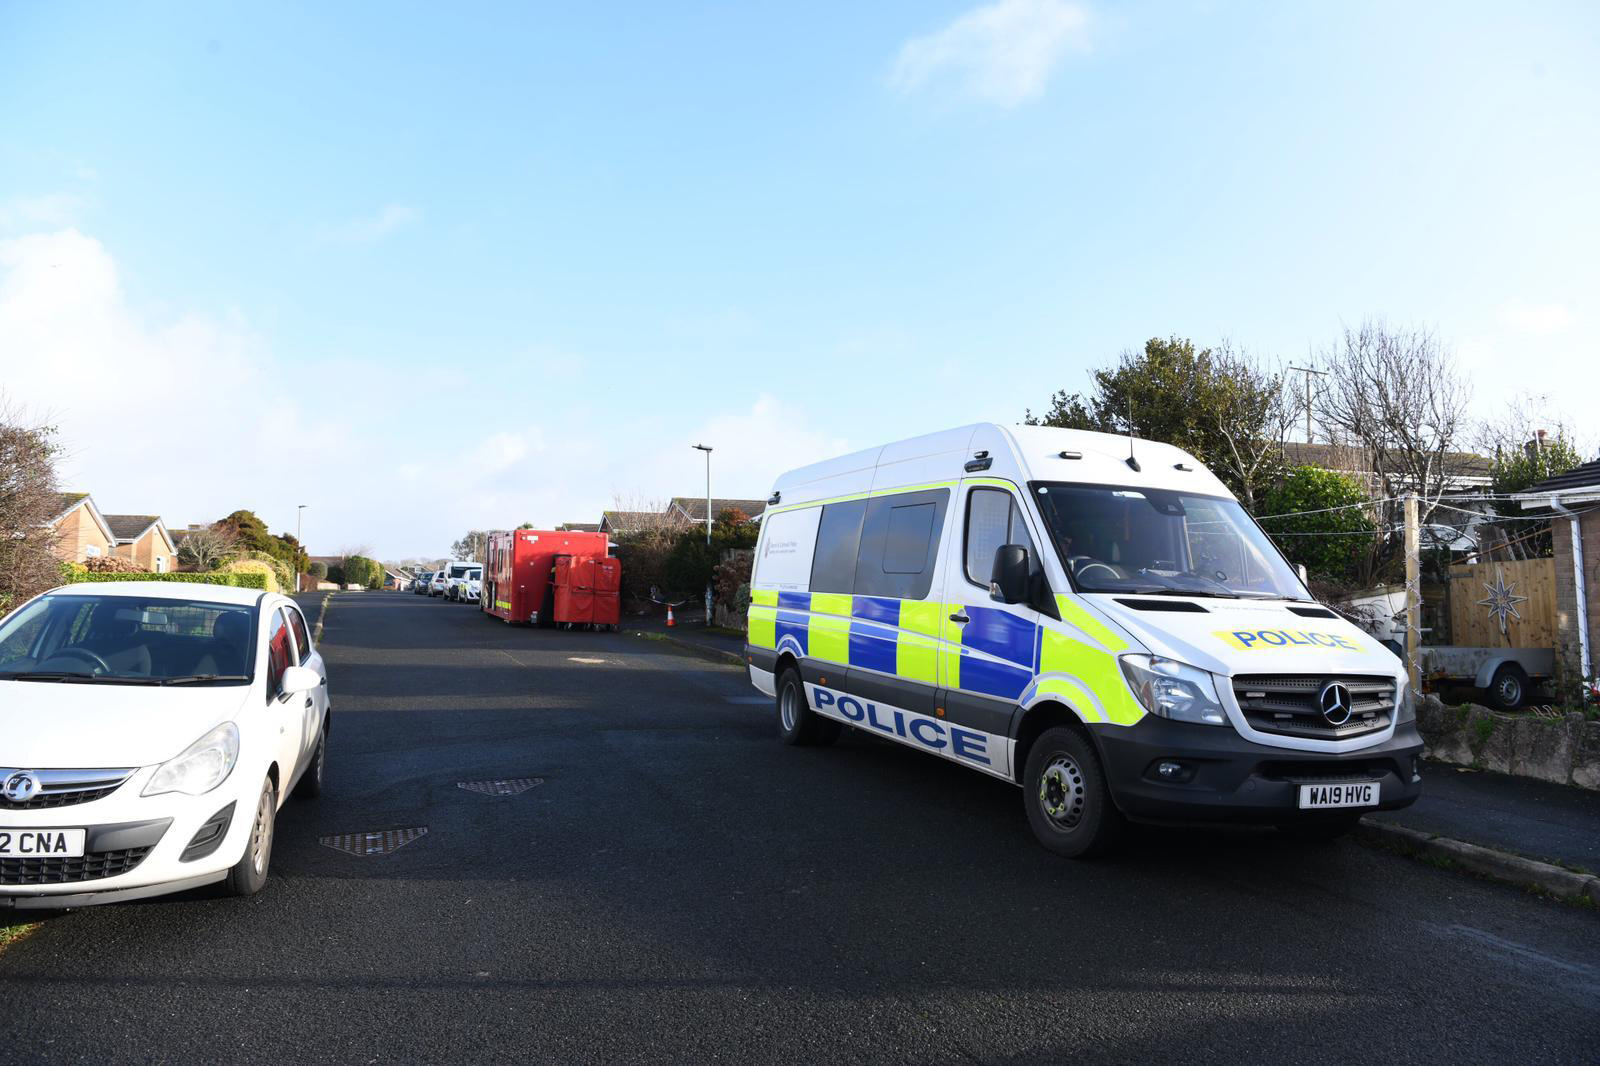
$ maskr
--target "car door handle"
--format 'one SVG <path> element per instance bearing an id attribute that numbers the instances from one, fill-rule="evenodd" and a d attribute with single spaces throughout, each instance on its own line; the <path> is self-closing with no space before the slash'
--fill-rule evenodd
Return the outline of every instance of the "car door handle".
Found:
<path id="1" fill-rule="evenodd" d="M 949 620 L 960 623 L 966 623 L 970 622 L 970 618 L 962 611 L 958 611 L 949 615 Z"/>

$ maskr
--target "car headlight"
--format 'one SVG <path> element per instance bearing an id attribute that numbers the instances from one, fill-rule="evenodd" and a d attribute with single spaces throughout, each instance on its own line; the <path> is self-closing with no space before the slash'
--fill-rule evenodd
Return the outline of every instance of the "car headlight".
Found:
<path id="1" fill-rule="evenodd" d="M 1175 661 L 1147 655 L 1124 655 L 1118 660 L 1130 688 L 1142 706 L 1151 713 L 1177 721 L 1216 725 L 1227 725 L 1227 716 L 1218 698 L 1214 677 L 1209 672 Z"/>
<path id="2" fill-rule="evenodd" d="M 230 721 L 210 731 L 176 757 L 159 766 L 141 794 L 147 796 L 176 792 L 191 795 L 202 795 L 218 787 L 229 775 L 237 762 L 240 741 L 237 727 Z"/>

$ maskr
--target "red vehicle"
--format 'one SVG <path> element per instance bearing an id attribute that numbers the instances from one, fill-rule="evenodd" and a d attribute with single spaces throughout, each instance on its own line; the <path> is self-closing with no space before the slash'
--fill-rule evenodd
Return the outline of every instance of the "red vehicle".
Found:
<path id="1" fill-rule="evenodd" d="M 516 530 L 492 532 L 488 535 L 481 602 L 482 610 L 507 622 L 538 624 L 551 622 L 552 576 L 557 555 L 589 559 L 608 557 L 609 537 L 604 533 Z"/>
<path id="2" fill-rule="evenodd" d="M 620 622 L 620 562 L 614 558 L 559 555 L 555 560 L 552 578 L 553 589 L 552 620 L 556 625 L 568 628 L 584 625 L 616 629 Z"/>

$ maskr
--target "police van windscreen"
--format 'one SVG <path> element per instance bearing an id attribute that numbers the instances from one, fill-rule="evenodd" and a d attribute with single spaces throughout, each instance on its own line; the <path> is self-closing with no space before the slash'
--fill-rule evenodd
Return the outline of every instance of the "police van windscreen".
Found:
<path id="1" fill-rule="evenodd" d="M 1148 488 L 1042 483 L 1030 486 L 1059 556 L 1079 591 L 1233 597 L 1309 599 L 1309 594 L 1289 565 L 1243 508 L 1235 500 Z"/>

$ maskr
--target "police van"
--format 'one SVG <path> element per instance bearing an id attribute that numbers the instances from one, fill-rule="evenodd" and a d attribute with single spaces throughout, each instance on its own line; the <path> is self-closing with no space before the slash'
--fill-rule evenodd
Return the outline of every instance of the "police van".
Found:
<path id="1" fill-rule="evenodd" d="M 886 445 L 788 472 L 778 480 L 763 519 L 752 575 L 747 658 L 751 682 L 774 700 L 779 736 L 787 744 L 829 744 L 847 725 L 1022 786 L 1029 825 L 1045 847 L 1072 858 L 1103 852 L 1128 821 L 1252 821 L 1323 839 L 1349 830 L 1364 811 L 1405 807 L 1419 795 L 1421 746 L 1400 661 L 1371 637 L 1313 600 L 1302 580 L 1217 477 L 1181 449 L 1128 437 L 1040 427 L 978 424 Z"/>

